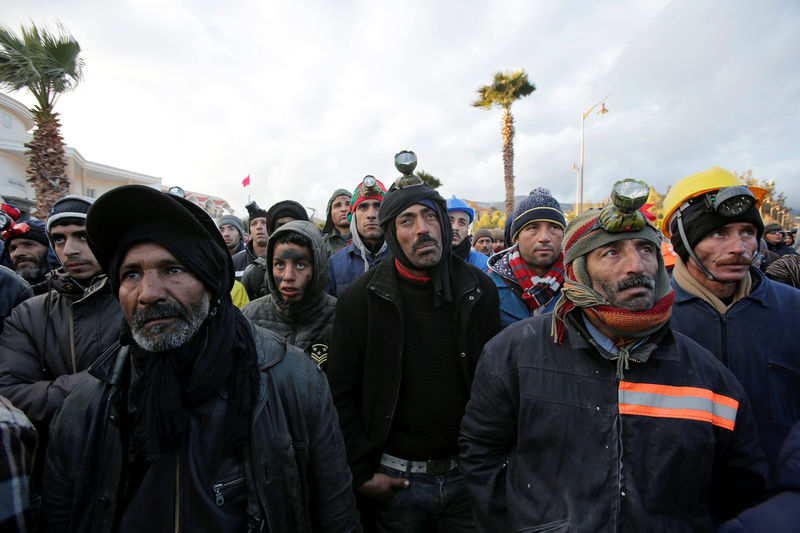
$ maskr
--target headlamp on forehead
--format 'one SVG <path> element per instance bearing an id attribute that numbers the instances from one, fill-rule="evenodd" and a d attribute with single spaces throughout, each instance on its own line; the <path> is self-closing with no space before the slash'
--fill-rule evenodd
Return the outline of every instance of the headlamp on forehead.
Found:
<path id="1" fill-rule="evenodd" d="M 168 193 L 174 196 L 180 197 L 181 198 L 185 198 L 186 196 L 185 192 L 181 187 L 177 186 L 173 186 L 168 189 Z"/>
<path id="2" fill-rule="evenodd" d="M 729 217 L 733 217 L 738 216 L 749 210 L 755 203 L 755 197 L 746 185 L 720 188 L 715 194 L 708 194 L 704 196 L 704 200 L 707 212 L 713 211 L 722 216 Z"/>
<path id="3" fill-rule="evenodd" d="M 371 175 L 366 175 L 362 181 L 363 187 L 363 196 L 367 196 L 380 195 L 382 191 L 377 184 L 377 179 Z"/>
<path id="4" fill-rule="evenodd" d="M 644 228 L 647 224 L 646 218 L 639 210 L 645 203 L 649 195 L 649 187 L 645 182 L 632 179 L 625 179 L 615 183 L 612 189 L 611 202 L 603 208 L 597 222 L 607 231 L 611 233 L 638 231 Z"/>
<path id="5" fill-rule="evenodd" d="M 404 150 L 394 155 L 394 162 L 395 166 L 403 175 L 398 178 L 391 187 L 391 190 L 397 189 L 401 189 L 408 186 L 419 185 L 423 183 L 422 179 L 412 174 L 417 165 L 417 157 L 413 151 Z"/>

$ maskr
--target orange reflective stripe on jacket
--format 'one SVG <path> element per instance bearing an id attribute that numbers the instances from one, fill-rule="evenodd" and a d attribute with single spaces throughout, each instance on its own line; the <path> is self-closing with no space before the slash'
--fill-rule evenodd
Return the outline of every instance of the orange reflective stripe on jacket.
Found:
<path id="1" fill-rule="evenodd" d="M 618 398 L 619 413 L 623 414 L 667 418 L 687 419 L 706 422 L 733 431 L 739 402 L 729 397 L 717 394 L 710 390 L 696 387 L 685 387 L 620 381 L 619 385 Z"/>

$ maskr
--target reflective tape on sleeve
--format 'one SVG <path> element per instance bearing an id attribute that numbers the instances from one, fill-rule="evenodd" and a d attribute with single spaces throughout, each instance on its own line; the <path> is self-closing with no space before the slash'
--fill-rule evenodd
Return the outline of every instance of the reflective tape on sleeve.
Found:
<path id="1" fill-rule="evenodd" d="M 734 429 L 739 402 L 732 398 L 715 393 L 711 390 L 695 387 L 686 387 L 641 383 L 634 383 L 621 381 L 619 385 L 618 407 L 621 414 L 666 418 L 683 419 L 706 422 L 732 431 Z"/>

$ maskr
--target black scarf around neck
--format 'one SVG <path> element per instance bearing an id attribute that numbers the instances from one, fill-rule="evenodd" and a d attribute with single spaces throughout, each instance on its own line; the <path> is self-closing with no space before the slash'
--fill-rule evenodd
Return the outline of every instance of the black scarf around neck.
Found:
<path id="1" fill-rule="evenodd" d="M 467 234 L 458 246 L 453 248 L 453 255 L 465 261 L 468 260 L 471 249 L 471 239 Z"/>
<path id="2" fill-rule="evenodd" d="M 123 321 L 121 344 L 129 346 L 135 372 L 130 392 L 130 408 L 132 412 L 131 457 L 153 463 L 162 451 L 174 447 L 188 426 L 190 409 L 214 395 L 227 392 L 229 396 L 224 433 L 227 448 L 232 454 L 240 450 L 248 435 L 250 412 L 258 391 L 257 355 L 249 323 L 229 301 L 218 306 L 214 315 L 208 317 L 194 337 L 177 349 L 155 353 L 144 351 L 133 340 L 128 325 Z"/>

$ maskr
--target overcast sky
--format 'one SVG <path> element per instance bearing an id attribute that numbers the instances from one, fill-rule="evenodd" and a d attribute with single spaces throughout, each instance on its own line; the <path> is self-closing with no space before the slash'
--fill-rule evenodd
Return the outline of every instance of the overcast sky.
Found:
<path id="1" fill-rule="evenodd" d="M 584 200 L 598 201 L 606 197 L 614 180 L 629 177 L 643 179 L 662 192 L 679 178 L 715 165 L 772 179 L 800 211 L 800 56 L 800 1 L 664 0 L 650 2 L 407 0 L 401 2 L 330 0 L 285 1 L 29 0 L 4 3 L 2 22 L 17 30 L 22 23 L 51 24 L 60 20 L 80 43 L 86 65 L 84 83 L 58 101 L 65 141 L 89 160 L 163 178 L 163 183 L 224 197 L 243 216 L 247 193 L 240 181 L 250 172 L 253 196 L 264 208 L 287 197 L 322 211 L 334 188 L 353 189 L 365 174 L 373 174 L 387 184 L 399 174 L 393 167 L 393 155 L 402 148 L 416 151 L 420 168 L 442 179 L 442 195 L 495 202 L 504 199 L 500 128 L 502 111 L 471 108 L 478 87 L 490 82 L 495 71 L 524 68 L 538 90 L 511 108 L 516 120 L 515 167 L 517 194 L 546 185 L 561 202 L 575 202 L 576 176 L 570 165 L 579 162 L 581 114 L 606 95 L 609 114 L 587 116 L 585 135 Z M 30 105 L 30 96 L 21 91 L 10 95 Z"/>

